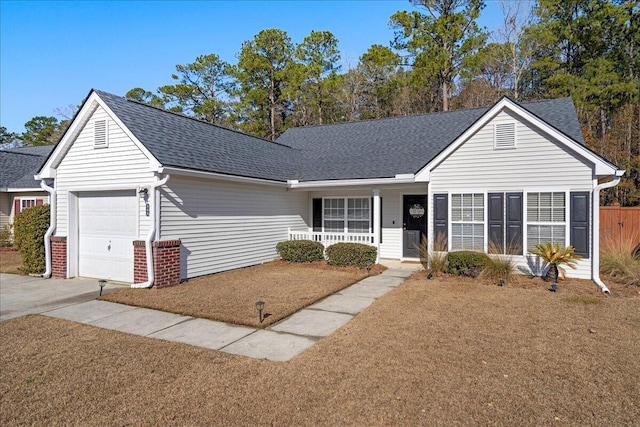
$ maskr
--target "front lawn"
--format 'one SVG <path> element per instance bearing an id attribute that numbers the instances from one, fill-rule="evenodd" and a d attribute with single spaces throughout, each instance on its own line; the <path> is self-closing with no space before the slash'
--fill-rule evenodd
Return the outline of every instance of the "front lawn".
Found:
<path id="1" fill-rule="evenodd" d="M 425 279 L 422 272 L 379 299 L 342 328 L 287 363 L 258 360 L 36 315 L 0 322 L 0 425 L 268 425 L 353 426 L 374 425 L 609 426 L 637 425 L 640 417 L 640 294 L 620 292 L 612 285 L 613 297 L 606 297 L 594 287 L 574 292 L 572 286 L 562 286 L 558 293 L 549 292 L 545 287 L 488 286 L 472 282 L 456 283 Z"/>
<path id="2" fill-rule="evenodd" d="M 308 264 L 276 261 L 265 264 L 193 279 L 174 287 L 157 289 L 126 289 L 103 296 L 102 300 L 165 311 L 185 315 L 256 327 L 266 326 L 284 318 L 315 302 L 344 288 L 368 276 L 367 269 L 352 267 L 330 267 L 323 261 Z M 264 322 L 260 325 L 255 305 L 259 299 L 265 302 L 264 312 L 265 316 Z M 376 265 L 370 274 L 378 274 L 384 267 Z"/>
<path id="3" fill-rule="evenodd" d="M 20 254 L 18 251 L 0 250 L 0 273 L 22 274 L 19 270 L 22 266 L 22 259 Z"/>

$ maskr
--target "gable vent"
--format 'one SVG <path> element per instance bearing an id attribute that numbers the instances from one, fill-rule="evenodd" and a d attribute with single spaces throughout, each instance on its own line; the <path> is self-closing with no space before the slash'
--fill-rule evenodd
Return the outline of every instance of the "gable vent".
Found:
<path id="1" fill-rule="evenodd" d="M 94 148 L 108 148 L 107 127 L 107 120 L 96 120 L 94 123 Z"/>
<path id="2" fill-rule="evenodd" d="M 508 149 L 515 148 L 516 140 L 516 126 L 515 122 L 511 123 L 495 124 L 494 141 L 494 149 Z"/>

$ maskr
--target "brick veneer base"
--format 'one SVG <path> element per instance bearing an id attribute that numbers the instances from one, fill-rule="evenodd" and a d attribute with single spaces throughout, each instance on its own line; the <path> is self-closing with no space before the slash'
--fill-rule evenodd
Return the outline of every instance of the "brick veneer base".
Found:
<path id="1" fill-rule="evenodd" d="M 157 241 L 152 243 L 154 271 L 155 278 L 153 287 L 158 288 L 177 285 L 180 283 L 180 240 L 169 240 L 165 241 Z M 139 240 L 133 242 L 134 248 L 134 283 L 142 283 L 148 280 L 146 261 L 146 251 L 145 242 Z"/>
<path id="2" fill-rule="evenodd" d="M 51 239 L 52 271 L 52 277 L 57 278 L 67 278 L 67 236 L 52 236 Z"/>

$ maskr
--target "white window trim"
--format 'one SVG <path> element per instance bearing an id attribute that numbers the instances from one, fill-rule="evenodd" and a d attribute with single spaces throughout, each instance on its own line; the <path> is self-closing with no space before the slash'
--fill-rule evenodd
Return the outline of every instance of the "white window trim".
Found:
<path id="1" fill-rule="evenodd" d="M 325 200 L 341 199 L 344 200 L 344 210 L 343 221 L 344 225 L 343 229 L 343 233 L 352 234 L 373 233 L 373 207 L 371 201 L 371 197 L 364 195 L 360 196 L 330 196 L 322 197 L 322 232 L 329 232 L 325 230 L 325 217 L 324 213 L 325 209 Z M 369 211 L 368 224 L 369 224 L 367 232 L 349 232 L 348 227 L 348 199 L 365 199 L 369 200 Z M 333 221 L 330 218 L 329 221 Z M 363 219 L 358 221 L 364 221 Z M 340 221 L 336 219 L 335 221 Z"/>
<path id="2" fill-rule="evenodd" d="M 487 194 L 488 194 L 486 190 L 460 190 L 462 191 L 449 192 L 448 213 L 448 246 L 451 251 L 468 250 L 470 249 L 455 249 L 453 245 L 453 224 L 482 224 L 483 228 L 483 251 L 488 253 L 488 245 L 487 241 L 488 237 L 488 231 L 487 222 L 488 224 Z M 483 196 L 483 218 L 481 222 L 473 220 L 471 221 L 454 221 L 452 213 L 453 209 L 453 195 L 464 195 L 469 194 L 474 195 L 478 194 Z"/>
<path id="3" fill-rule="evenodd" d="M 17 199 L 20 201 L 19 206 L 20 204 L 20 209 L 19 211 L 14 213 L 15 214 L 17 214 L 21 212 L 25 209 L 30 207 L 34 207 L 37 206 L 37 199 L 32 197 L 18 197 Z M 33 206 L 23 207 L 23 202 L 26 202 L 24 201 L 29 201 L 33 202 Z"/>
<path id="4" fill-rule="evenodd" d="M 528 225 L 547 225 L 554 226 L 564 225 L 564 241 L 561 247 L 566 247 L 570 238 L 570 221 L 568 220 L 570 213 L 570 194 L 571 190 L 550 187 L 548 188 L 532 188 L 523 190 L 523 239 L 524 253 L 527 254 L 530 249 L 528 243 Z M 533 221 L 529 221 L 528 212 L 528 195 L 531 193 L 565 193 L 565 208 L 564 222 L 554 221 L 547 222 Z"/>

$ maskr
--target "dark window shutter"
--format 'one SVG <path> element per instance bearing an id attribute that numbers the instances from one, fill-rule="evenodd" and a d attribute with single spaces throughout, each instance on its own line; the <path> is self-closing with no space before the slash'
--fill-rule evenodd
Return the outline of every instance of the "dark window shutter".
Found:
<path id="1" fill-rule="evenodd" d="M 20 206 L 21 208 L 20 199 L 15 198 L 17 199 L 14 199 L 14 216 L 20 213 Z"/>
<path id="2" fill-rule="evenodd" d="M 585 258 L 589 258 L 589 209 L 590 205 L 589 200 L 589 192 L 570 192 L 570 244 L 575 249 L 575 253 Z"/>
<path id="3" fill-rule="evenodd" d="M 489 252 L 492 253 L 504 253 L 504 245 L 503 241 L 504 237 L 504 193 L 488 193 L 488 224 Z"/>
<path id="4" fill-rule="evenodd" d="M 314 198 L 312 202 L 312 223 L 314 232 L 322 232 L 322 198 Z"/>
<path id="5" fill-rule="evenodd" d="M 523 255 L 523 197 L 522 193 L 506 193 L 506 244 L 509 253 L 515 255 Z"/>
<path id="6" fill-rule="evenodd" d="M 36 206 L 40 206 L 43 205 L 43 200 L 41 199 L 36 199 Z"/>
<path id="7" fill-rule="evenodd" d="M 446 243 L 448 240 L 448 194 L 434 194 L 433 198 L 434 206 L 434 243 L 438 241 L 438 239 L 443 239 Z M 448 251 L 448 248 L 444 249 Z"/>

